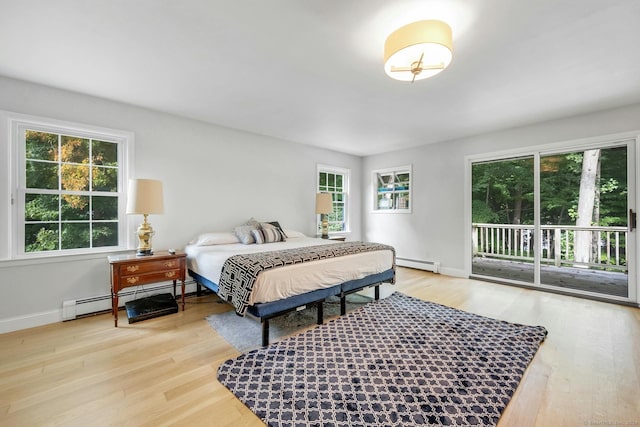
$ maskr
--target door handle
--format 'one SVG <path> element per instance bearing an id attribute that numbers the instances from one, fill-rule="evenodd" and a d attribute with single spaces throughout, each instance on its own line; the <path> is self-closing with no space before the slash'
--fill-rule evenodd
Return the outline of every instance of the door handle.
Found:
<path id="1" fill-rule="evenodd" d="M 636 227 L 637 229 L 637 223 L 636 212 L 635 212 L 631 209 L 629 209 L 628 228 L 629 231 L 633 231 Z"/>

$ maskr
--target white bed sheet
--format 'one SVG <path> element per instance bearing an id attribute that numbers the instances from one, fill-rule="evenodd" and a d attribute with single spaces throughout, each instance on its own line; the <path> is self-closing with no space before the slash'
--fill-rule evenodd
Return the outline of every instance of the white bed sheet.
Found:
<path id="1" fill-rule="evenodd" d="M 318 289 L 330 287 L 347 281 L 360 279 L 369 275 L 383 272 L 393 267 L 393 253 L 389 250 L 367 252 L 303 263 L 268 270 L 259 274 L 249 301 L 250 305 L 274 301 Z M 203 246 L 190 245 L 185 248 L 188 268 L 218 285 L 222 268 L 227 258 L 234 255 L 336 243 L 335 241 L 306 237 L 293 237 L 284 242 L 244 245 L 240 243 L 234 244 Z"/>

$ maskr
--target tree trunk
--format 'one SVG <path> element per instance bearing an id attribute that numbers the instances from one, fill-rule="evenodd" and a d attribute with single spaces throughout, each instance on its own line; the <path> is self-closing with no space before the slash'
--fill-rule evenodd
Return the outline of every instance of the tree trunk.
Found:
<path id="1" fill-rule="evenodd" d="M 599 161 L 597 166 L 596 183 L 594 197 L 594 204 L 592 220 L 592 225 L 599 226 L 600 216 L 600 188 L 601 166 L 601 162 Z M 600 232 L 594 231 L 592 234 L 591 255 L 592 259 L 597 260 L 600 249 Z"/>
<path id="2" fill-rule="evenodd" d="M 485 197 L 485 204 L 487 207 L 491 205 L 489 205 L 490 195 L 490 189 L 492 184 L 490 181 L 487 185 Z"/>
<path id="3" fill-rule="evenodd" d="M 522 210 L 523 195 L 522 186 L 518 183 L 515 188 L 514 201 L 514 209 L 513 224 L 521 224 Z"/>
<path id="4" fill-rule="evenodd" d="M 578 207 L 576 226 L 581 227 L 587 227 L 592 225 L 597 184 L 598 167 L 600 150 L 586 150 L 583 155 Z M 574 261 L 581 263 L 588 263 L 590 260 L 592 236 L 592 231 L 576 231 L 575 235 L 574 250 Z"/>

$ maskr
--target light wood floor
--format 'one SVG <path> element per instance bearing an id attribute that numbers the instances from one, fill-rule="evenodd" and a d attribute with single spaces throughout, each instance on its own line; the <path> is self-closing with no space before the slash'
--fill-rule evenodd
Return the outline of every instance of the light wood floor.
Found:
<path id="1" fill-rule="evenodd" d="M 78 425 L 145 426 L 179 425 L 240 426 L 262 425 L 260 421 L 215 379 L 219 363 L 240 354 L 206 324 L 204 317 L 214 312 L 227 311 L 229 307 L 216 301 L 214 296 L 189 298 L 186 311 L 130 325 L 125 322 L 116 330 L 109 314 L 0 335 L 0 426 Z M 399 269 L 396 289 L 410 295 L 483 315 L 514 322 L 545 326 L 550 332 L 534 359 L 500 422 L 499 426 L 541 426 L 640 425 L 640 309 L 470 280 L 454 278 L 408 269 Z"/>

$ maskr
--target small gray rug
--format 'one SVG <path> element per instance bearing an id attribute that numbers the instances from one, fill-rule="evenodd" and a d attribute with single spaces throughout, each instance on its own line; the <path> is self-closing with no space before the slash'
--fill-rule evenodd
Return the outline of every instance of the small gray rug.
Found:
<path id="1" fill-rule="evenodd" d="M 214 329 L 239 351 L 244 352 L 261 347 L 261 325 L 260 320 L 248 315 L 244 317 L 238 316 L 230 306 L 230 310 L 223 313 L 213 314 L 206 318 L 210 325 Z M 294 311 L 270 320 L 270 344 L 281 338 L 292 334 L 306 327 L 316 325 L 317 317 L 317 308 L 313 306 L 300 311 Z M 340 301 L 338 297 L 328 297 L 324 304 L 324 319 L 340 315 Z M 347 295 L 347 312 L 371 302 L 372 298 L 356 294 Z"/>

